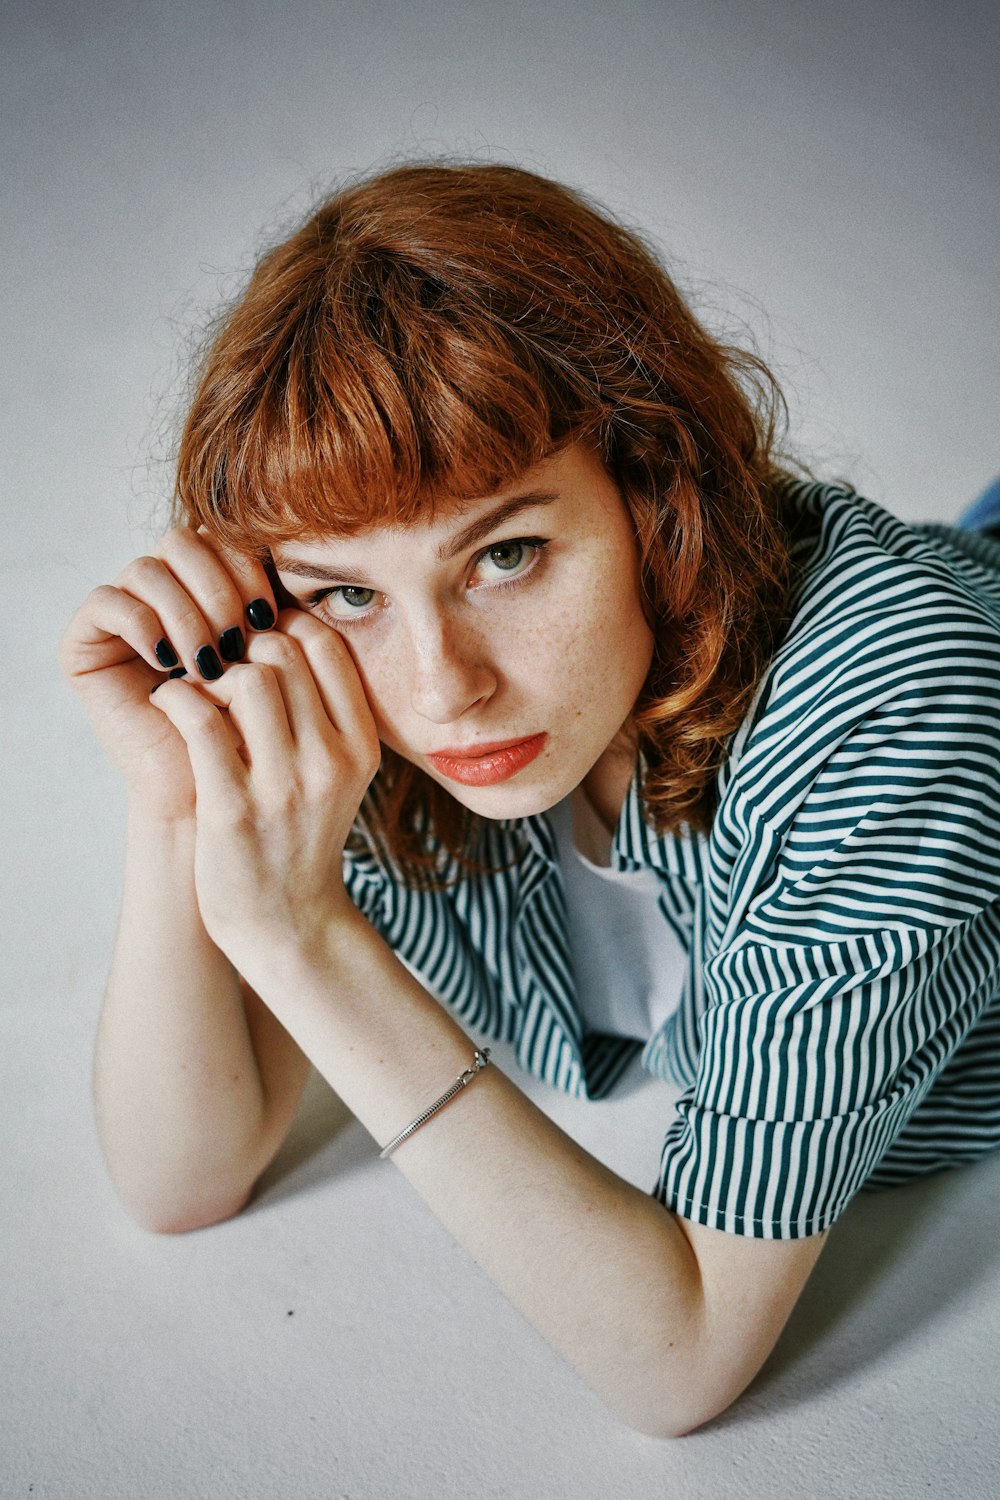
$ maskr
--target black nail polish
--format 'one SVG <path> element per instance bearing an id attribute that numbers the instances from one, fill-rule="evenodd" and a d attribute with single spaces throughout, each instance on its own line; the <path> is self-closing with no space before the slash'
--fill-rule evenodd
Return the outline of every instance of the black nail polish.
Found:
<path id="1" fill-rule="evenodd" d="M 231 663 L 241 660 L 245 651 L 245 642 L 242 630 L 235 626 L 224 631 L 219 640 L 219 651 L 223 660 Z"/>
<path id="2" fill-rule="evenodd" d="M 223 667 L 214 649 L 209 645 L 205 645 L 195 653 L 195 663 L 199 672 L 204 679 L 209 681 L 218 679 L 223 674 Z"/>
<path id="3" fill-rule="evenodd" d="M 246 616 L 252 628 L 259 631 L 263 631 L 272 628 L 275 622 L 275 614 L 269 603 L 263 598 L 259 598 L 252 601 L 246 608 Z"/>
<path id="4" fill-rule="evenodd" d="M 165 669 L 175 668 L 178 664 L 178 656 L 166 638 L 161 638 L 154 647 L 154 653 L 161 666 Z"/>
<path id="5" fill-rule="evenodd" d="M 182 666 L 177 666 L 168 673 L 168 679 L 175 679 L 187 676 L 187 669 Z"/>

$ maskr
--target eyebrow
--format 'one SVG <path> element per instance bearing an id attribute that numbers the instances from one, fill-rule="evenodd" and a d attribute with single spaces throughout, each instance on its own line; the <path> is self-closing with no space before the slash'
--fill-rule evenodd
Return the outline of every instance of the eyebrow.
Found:
<path id="1" fill-rule="evenodd" d="M 559 498 L 559 491 L 540 490 L 526 493 L 503 502 L 479 517 L 438 547 L 437 555 L 440 560 L 447 560 L 483 540 L 499 527 L 526 509 L 550 504 Z M 366 576 L 356 569 L 332 567 L 326 564 L 284 557 L 281 553 L 275 553 L 273 558 L 275 566 L 279 572 L 316 580 L 337 582 L 349 586 L 367 586 Z"/>

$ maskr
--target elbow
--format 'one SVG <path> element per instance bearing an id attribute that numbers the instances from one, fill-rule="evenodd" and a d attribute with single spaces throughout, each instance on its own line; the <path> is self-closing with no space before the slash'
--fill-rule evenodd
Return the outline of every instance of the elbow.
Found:
<path id="1" fill-rule="evenodd" d="M 701 1410 L 680 1410 L 668 1402 L 652 1408 L 646 1400 L 631 1410 L 612 1408 L 613 1412 L 631 1429 L 642 1435 L 659 1440 L 682 1438 L 702 1427 L 727 1408 L 730 1402 L 710 1403 Z"/>
<path id="2" fill-rule="evenodd" d="M 634 1426 L 634 1430 L 659 1440 L 683 1438 L 705 1426 L 727 1409 L 731 1403 L 729 1399 L 707 1405 L 697 1410 L 670 1412 L 661 1411 L 651 1416 L 643 1414 Z"/>
<path id="3" fill-rule="evenodd" d="M 745 1390 L 753 1376 L 754 1370 L 707 1358 L 696 1346 L 689 1346 L 682 1352 L 671 1345 L 669 1362 L 657 1360 L 645 1369 L 645 1378 L 639 1379 L 630 1371 L 627 1383 L 618 1384 L 613 1392 L 601 1392 L 610 1411 L 634 1431 L 659 1440 L 682 1438 L 705 1426 L 729 1408 Z"/>
<path id="4" fill-rule="evenodd" d="M 104 1147 L 104 1163 L 114 1191 L 128 1218 L 142 1230 L 155 1235 L 181 1235 L 218 1224 L 239 1214 L 252 1199 L 262 1168 L 256 1161 L 241 1160 L 204 1164 L 196 1153 L 182 1155 L 177 1153 L 156 1162 L 112 1151 Z"/>
<path id="5" fill-rule="evenodd" d="M 239 1214 L 245 1205 L 245 1201 L 234 1205 L 222 1207 L 208 1207 L 200 1210 L 175 1213 L 138 1213 L 128 1210 L 130 1216 L 139 1227 L 154 1235 L 177 1235 L 186 1234 L 218 1224 Z"/>
<path id="6" fill-rule="evenodd" d="M 728 1396 L 715 1400 L 706 1400 L 696 1405 L 668 1399 L 654 1405 L 646 1398 L 625 1410 L 616 1404 L 610 1409 L 631 1429 L 645 1436 L 661 1440 L 682 1438 L 704 1426 L 728 1408 L 736 1397 Z"/>
<path id="7" fill-rule="evenodd" d="M 127 1215 L 139 1228 L 153 1235 L 181 1235 L 218 1224 L 236 1216 L 245 1208 L 252 1195 L 252 1186 L 236 1196 L 183 1201 L 167 1197 L 156 1199 L 124 1194 L 119 1189 L 119 1197 Z"/>

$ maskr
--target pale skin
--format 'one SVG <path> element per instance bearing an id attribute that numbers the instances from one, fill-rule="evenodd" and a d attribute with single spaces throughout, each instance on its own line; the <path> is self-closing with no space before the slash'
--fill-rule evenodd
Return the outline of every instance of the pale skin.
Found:
<path id="1" fill-rule="evenodd" d="M 473 1043 L 354 908 L 343 887 L 340 854 L 384 743 L 423 767 L 465 805 L 488 818 L 540 812 L 581 786 L 607 828 L 614 827 L 633 769 L 628 717 L 647 670 L 653 643 L 640 606 L 634 534 L 619 493 L 594 454 L 575 445 L 498 494 L 474 499 L 414 527 L 287 543 L 275 553 L 280 578 L 302 607 L 280 613 L 275 630 L 250 634 L 244 658 L 211 683 L 199 676 L 194 653 L 238 622 L 251 599 L 275 600 L 260 565 L 221 553 L 205 535 L 179 530 L 83 604 L 63 638 L 62 663 L 129 791 L 129 837 L 122 917 L 95 1053 L 95 1110 L 110 1173 L 127 1208 L 141 1224 L 164 1233 L 196 1229 L 238 1212 L 286 1135 L 312 1062 L 381 1145 L 471 1063 Z M 679 1435 L 729 1406 L 763 1364 L 806 1282 L 825 1237 L 765 1242 L 727 1234 L 683 1220 L 600 1164 L 559 1129 L 495 1066 L 396 1151 L 391 1159 L 458 1242 L 623 1421 L 652 1435 Z M 438 750 L 546 733 L 544 751 L 517 775 L 494 786 L 458 785 L 426 758 Z M 154 645 L 170 640 L 189 676 L 164 682 Z"/>

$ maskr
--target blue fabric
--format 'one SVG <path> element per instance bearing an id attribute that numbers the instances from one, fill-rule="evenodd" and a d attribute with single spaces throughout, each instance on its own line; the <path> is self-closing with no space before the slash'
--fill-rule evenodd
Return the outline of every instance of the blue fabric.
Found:
<path id="1" fill-rule="evenodd" d="M 989 530 L 1000 527 L 1000 477 L 998 477 L 960 517 L 955 524 L 958 528 L 968 530 Z"/>

